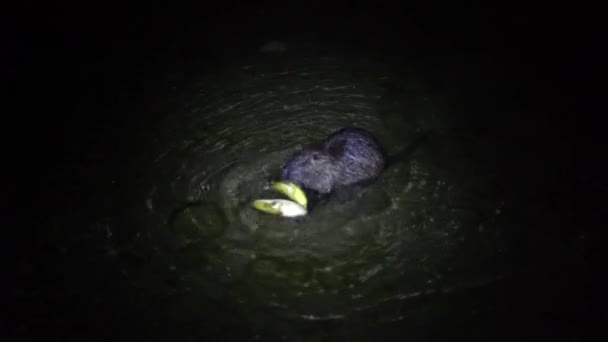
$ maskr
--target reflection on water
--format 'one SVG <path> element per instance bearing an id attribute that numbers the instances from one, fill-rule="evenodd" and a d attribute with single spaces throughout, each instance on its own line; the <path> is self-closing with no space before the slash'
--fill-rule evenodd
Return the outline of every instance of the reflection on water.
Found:
<path id="1" fill-rule="evenodd" d="M 136 214 L 141 217 L 154 216 L 153 224 L 169 231 L 157 236 L 150 232 L 149 243 L 169 245 L 159 252 L 161 258 L 174 260 L 171 265 L 180 276 L 171 290 L 186 296 L 208 297 L 234 309 L 255 334 L 297 335 L 297 327 L 315 322 L 338 321 L 345 325 L 380 325 L 423 314 L 440 294 L 457 294 L 493 284 L 517 271 L 517 267 L 504 262 L 513 251 L 504 236 L 514 233 L 512 222 L 505 217 L 506 195 L 494 190 L 497 181 L 483 160 L 467 155 L 468 146 L 463 146 L 444 129 L 440 109 L 432 107 L 433 97 L 407 75 L 400 79 L 377 67 L 331 58 L 318 60 L 279 60 L 268 66 L 264 60 L 241 66 L 240 72 L 200 84 L 200 95 L 193 97 L 185 112 L 171 117 L 165 129 L 172 131 L 163 145 L 171 147 L 156 156 L 155 165 L 146 176 L 152 185 L 146 199 L 153 209 Z M 304 219 L 294 220 L 279 218 L 255 211 L 248 205 L 251 200 L 269 195 L 268 185 L 289 155 L 305 144 L 316 141 L 342 126 L 361 126 L 373 131 L 390 152 L 408 144 L 420 131 L 437 125 L 437 133 L 413 153 L 410 160 L 389 168 L 377 183 L 353 193 L 347 200 L 331 198 L 317 207 Z M 156 285 L 143 283 L 143 287 L 155 292 Z M 157 272 L 160 265 L 150 265 L 150 272 Z M 407 82 L 408 91 L 399 87 Z"/>
<path id="2" fill-rule="evenodd" d="M 508 135 L 487 133 L 505 128 L 499 124 L 486 125 L 483 116 L 472 113 L 468 126 L 454 120 L 449 95 L 431 88 L 422 75 L 360 60 L 334 57 L 306 58 L 291 50 L 280 55 L 266 55 L 200 80 L 190 98 L 141 139 L 147 141 L 137 181 L 127 185 L 124 198 L 117 198 L 120 215 L 96 218 L 82 239 L 91 246 L 102 245 L 101 250 L 85 252 L 93 262 L 109 266 L 108 281 L 116 286 L 118 308 L 129 302 L 130 311 L 121 315 L 137 315 L 151 327 L 142 335 L 151 336 L 167 325 L 177 325 L 184 336 L 227 336 L 232 338 L 345 339 L 373 328 L 416 335 L 420 327 L 434 324 L 452 329 L 451 320 L 476 321 L 502 304 L 499 296 L 516 275 L 525 274 L 552 257 L 535 255 L 535 245 L 556 243 L 547 235 L 545 226 L 565 224 L 558 216 L 544 220 L 554 209 L 543 207 L 537 193 L 530 192 L 526 178 L 536 172 L 529 155 L 509 155 Z M 344 196 L 331 197 L 302 219 L 284 219 L 257 212 L 249 206 L 250 200 L 270 196 L 269 182 L 277 178 L 281 165 L 292 152 L 344 126 L 361 126 L 375 133 L 390 154 L 407 145 L 418 133 L 433 127 L 435 133 L 411 155 L 410 159 L 388 168 L 376 183 Z M 77 255 L 82 252 L 67 245 L 65 253 Z M 553 183 L 548 182 L 537 191 L 546 191 Z"/>

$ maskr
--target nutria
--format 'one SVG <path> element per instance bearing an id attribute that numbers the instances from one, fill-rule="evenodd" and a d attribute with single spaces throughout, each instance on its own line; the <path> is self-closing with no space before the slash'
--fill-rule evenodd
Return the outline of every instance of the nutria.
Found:
<path id="1" fill-rule="evenodd" d="M 292 182 L 307 190 L 311 190 L 323 195 L 328 194 L 344 186 L 363 183 L 372 182 L 380 175 L 386 164 L 386 157 L 376 138 L 369 132 L 360 128 L 344 128 L 331 134 L 321 142 L 303 149 L 293 155 L 282 168 L 281 180 Z"/>

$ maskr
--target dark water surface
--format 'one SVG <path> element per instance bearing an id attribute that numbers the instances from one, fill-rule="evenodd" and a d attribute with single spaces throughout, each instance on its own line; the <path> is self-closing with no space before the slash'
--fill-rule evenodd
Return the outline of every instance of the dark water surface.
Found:
<path id="1" fill-rule="evenodd" d="M 20 221 L 31 222 L 31 234 L 18 233 L 26 251 L 14 262 L 17 278 L 9 293 L 15 312 L 6 325 L 11 336 L 25 340 L 42 335 L 54 340 L 204 341 L 208 340 L 313 341 L 418 341 L 456 339 L 482 340 L 581 339 L 585 333 L 589 271 L 585 258 L 586 236 L 575 221 L 572 193 L 572 147 L 558 115 L 551 80 L 534 67 L 513 62 L 504 50 L 501 58 L 439 41 L 427 41 L 410 32 L 406 43 L 396 35 L 381 48 L 368 41 L 361 45 L 300 37 L 284 40 L 287 51 L 258 52 L 266 38 L 245 39 L 230 59 L 191 61 L 150 81 L 149 89 L 137 92 L 110 87 L 117 100 L 101 108 L 86 100 L 77 106 L 83 114 L 90 108 L 101 116 L 89 116 L 90 127 L 77 114 L 63 130 L 65 139 L 54 152 L 50 166 L 36 179 L 39 196 Z M 406 161 L 390 167 L 375 184 L 349 195 L 349 200 L 330 198 L 301 220 L 281 219 L 252 210 L 249 201 L 274 195 L 268 187 L 290 154 L 344 126 L 360 126 L 372 131 L 390 154 L 406 146 L 422 132 L 433 131 Z"/>

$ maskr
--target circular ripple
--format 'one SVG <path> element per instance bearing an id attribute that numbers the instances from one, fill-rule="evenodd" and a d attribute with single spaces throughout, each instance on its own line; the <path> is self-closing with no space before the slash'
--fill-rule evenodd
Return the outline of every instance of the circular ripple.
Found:
<path id="1" fill-rule="evenodd" d="M 404 112 L 409 109 L 401 101 L 405 95 L 386 88 L 385 84 L 394 79 L 380 67 L 337 58 L 309 59 L 279 59 L 256 61 L 202 80 L 183 111 L 168 116 L 156 137 L 159 150 L 145 176 L 148 216 L 164 218 L 156 224 L 169 230 L 169 234 L 152 235 L 151 241 L 170 240 L 169 249 L 161 252 L 171 256 L 182 275 L 179 288 L 229 303 L 238 303 L 239 311 L 254 326 L 266 330 L 263 322 L 271 317 L 277 329 L 301 322 L 334 321 L 359 322 L 367 315 L 381 315 L 378 324 L 404 319 L 403 304 L 447 290 L 455 291 L 494 281 L 497 277 L 485 275 L 481 282 L 476 274 L 468 275 L 470 281 L 455 283 L 450 280 L 468 259 L 472 246 L 466 241 L 483 239 L 486 243 L 474 246 L 477 256 L 495 254 L 495 237 L 478 233 L 476 229 L 482 219 L 490 225 L 495 221 L 489 213 L 497 203 L 486 202 L 486 210 L 474 211 L 452 186 L 458 179 L 425 153 L 425 146 L 409 161 L 388 169 L 376 184 L 348 195 L 348 199 L 331 199 L 301 220 L 291 220 L 266 215 L 249 208 L 251 199 L 275 196 L 268 187 L 289 155 L 304 145 L 317 140 L 344 126 L 364 127 L 376 133 L 390 152 L 403 145 L 421 129 L 421 116 L 428 122 L 436 114 L 427 108 L 401 120 L 394 131 L 395 118 L 378 112 L 378 104 L 387 102 L 387 92 Z"/>

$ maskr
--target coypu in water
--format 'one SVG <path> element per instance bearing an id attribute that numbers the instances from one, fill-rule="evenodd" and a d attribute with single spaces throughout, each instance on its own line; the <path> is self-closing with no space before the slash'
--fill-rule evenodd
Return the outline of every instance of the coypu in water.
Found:
<path id="1" fill-rule="evenodd" d="M 305 190 L 312 190 L 321 195 L 325 195 L 346 186 L 374 181 L 380 175 L 386 164 L 386 157 L 376 138 L 369 132 L 360 128 L 344 128 L 331 134 L 320 143 L 303 149 L 291 156 L 282 169 L 281 180 L 285 182 L 293 182 Z"/>
<path id="2" fill-rule="evenodd" d="M 309 209 L 330 195 L 336 193 L 338 198 L 349 199 L 360 190 L 360 186 L 368 185 L 375 181 L 388 164 L 406 160 L 413 151 L 428 135 L 430 131 L 424 133 L 413 140 L 409 145 L 387 160 L 386 156 L 380 145 L 372 133 L 360 128 L 344 128 L 331 134 L 321 142 L 305 148 L 291 156 L 289 160 L 282 166 L 281 181 L 273 184 L 272 188 L 286 195 L 291 200 L 275 199 L 259 199 L 252 202 L 252 207 L 262 212 L 287 217 L 295 217 L 307 215 Z"/>

